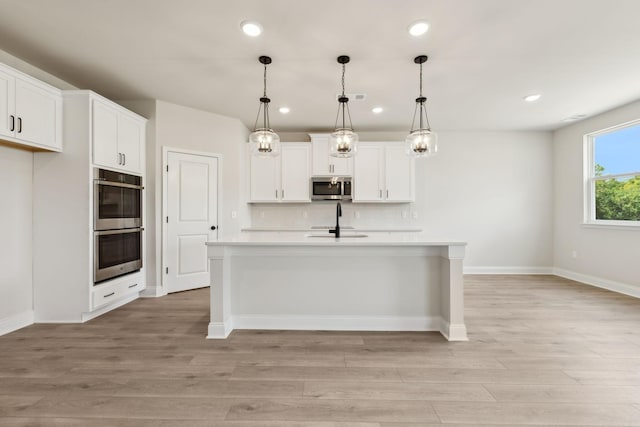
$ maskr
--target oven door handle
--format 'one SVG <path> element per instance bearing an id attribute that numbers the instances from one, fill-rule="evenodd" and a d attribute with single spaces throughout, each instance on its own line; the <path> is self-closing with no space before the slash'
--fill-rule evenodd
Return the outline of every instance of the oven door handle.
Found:
<path id="1" fill-rule="evenodd" d="M 123 234 L 140 232 L 144 230 L 144 229 L 145 228 L 141 227 L 140 228 L 120 229 L 112 230 L 98 231 L 94 231 L 95 235 L 101 236 L 102 235 L 106 235 Z"/>
<path id="2" fill-rule="evenodd" d="M 127 188 L 144 190 L 144 187 L 142 186 L 131 184 L 117 182 L 101 180 L 102 179 L 96 179 L 95 181 L 96 185 L 110 186 Z"/>

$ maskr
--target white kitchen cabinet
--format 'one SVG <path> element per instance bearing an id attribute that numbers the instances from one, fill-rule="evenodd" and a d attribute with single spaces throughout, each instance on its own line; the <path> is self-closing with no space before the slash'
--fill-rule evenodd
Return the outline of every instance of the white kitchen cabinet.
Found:
<path id="1" fill-rule="evenodd" d="M 325 134 L 310 134 L 313 148 L 313 168 L 312 170 L 313 176 L 351 176 L 353 171 L 353 158 L 339 158 L 330 156 L 329 135 Z"/>
<path id="2" fill-rule="evenodd" d="M 354 160 L 354 169 L 353 182 L 354 187 L 353 202 L 381 202 L 394 203 L 411 202 L 415 200 L 415 194 L 414 190 L 415 184 L 414 160 L 405 153 L 405 148 L 402 143 L 386 142 L 366 142 L 360 144 Z"/>
<path id="3" fill-rule="evenodd" d="M 22 145 L 35 150 L 62 151 L 62 96 L 60 90 L 0 63 L 0 138 L 11 143 Z"/>
<path id="4" fill-rule="evenodd" d="M 92 104 L 93 146 L 93 163 L 99 165 L 131 172 L 139 173 L 141 168 L 142 149 L 144 151 L 145 121 L 127 110 L 109 101 L 101 99 L 93 99 Z"/>
<path id="5" fill-rule="evenodd" d="M 282 202 L 292 203 L 305 202 L 310 202 L 309 188 L 310 184 L 310 147 L 308 143 L 283 143 L 280 156 L 272 157 L 250 156 L 250 201 L 255 203 Z"/>

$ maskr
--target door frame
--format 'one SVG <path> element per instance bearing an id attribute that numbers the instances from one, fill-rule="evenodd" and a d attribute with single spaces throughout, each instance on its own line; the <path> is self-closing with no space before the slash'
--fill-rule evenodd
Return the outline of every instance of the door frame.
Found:
<path id="1" fill-rule="evenodd" d="M 162 206 L 160 218 L 158 218 L 162 226 L 161 265 L 159 270 L 160 276 L 159 282 L 161 287 L 161 292 L 159 296 L 164 296 L 168 294 L 165 281 L 167 264 L 168 225 L 165 219 L 168 212 L 168 173 L 167 169 L 168 163 L 168 156 L 170 152 L 179 154 L 183 154 L 213 158 L 217 159 L 217 175 L 216 179 L 217 183 L 217 193 L 216 214 L 220 225 L 220 218 L 222 199 L 222 188 L 221 184 L 222 170 L 222 161 L 223 155 L 216 153 L 163 146 L 162 149 L 162 166 L 161 170 L 162 176 Z"/>

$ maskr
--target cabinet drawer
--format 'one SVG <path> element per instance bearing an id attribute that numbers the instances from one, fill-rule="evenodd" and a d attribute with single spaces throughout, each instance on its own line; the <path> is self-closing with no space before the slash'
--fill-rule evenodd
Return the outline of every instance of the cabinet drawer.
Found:
<path id="1" fill-rule="evenodd" d="M 144 289 L 144 286 L 140 280 L 133 280 L 121 281 L 121 280 L 114 283 L 110 283 L 96 286 L 92 292 L 92 311 L 98 308 L 112 303 L 122 298 L 138 292 Z"/>

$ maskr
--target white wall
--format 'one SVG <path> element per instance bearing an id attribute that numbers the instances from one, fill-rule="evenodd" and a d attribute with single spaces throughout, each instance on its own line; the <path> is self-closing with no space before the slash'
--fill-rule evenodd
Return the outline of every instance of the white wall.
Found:
<path id="1" fill-rule="evenodd" d="M 33 156 L 31 152 L 0 145 L 0 308 L 0 335 L 33 322 L 32 255 L 32 184 Z"/>
<path id="2" fill-rule="evenodd" d="M 162 224 L 159 220 L 162 207 L 162 163 L 163 147 L 173 148 L 222 155 L 220 164 L 222 175 L 220 201 L 219 236 L 230 235 L 240 232 L 240 224 L 249 224 L 248 209 L 241 194 L 247 175 L 246 166 L 243 160 L 249 131 L 239 120 L 162 101 L 118 101 L 124 106 L 149 119 L 147 128 L 146 203 L 145 228 L 147 233 L 147 294 L 160 295 L 164 293 L 161 288 L 162 267 L 161 248 Z M 236 218 L 232 218 L 231 212 L 236 212 Z"/>
<path id="3" fill-rule="evenodd" d="M 419 228 L 436 237 L 468 241 L 465 267 L 467 272 L 550 272 L 552 265 L 552 157 L 551 134 L 547 132 L 439 132 L 439 153 L 434 158 L 416 160 L 416 202 L 411 204 L 380 205 L 366 204 L 344 204 L 342 224 L 360 227 L 404 228 Z M 252 227 L 329 225 L 335 223 L 335 203 L 313 203 L 305 205 L 251 205 Z M 405 134 L 381 133 L 360 134 L 361 141 L 404 140 Z M 304 134 L 284 134 L 283 141 L 304 140 Z M 355 210 L 361 215 L 359 219 L 354 218 Z"/>
<path id="4" fill-rule="evenodd" d="M 640 264 L 638 260 L 640 252 L 640 229 L 620 229 L 587 227 L 583 225 L 583 135 L 592 132 L 640 118 L 640 101 L 638 101 L 558 130 L 553 134 L 554 162 L 554 262 L 559 274 L 575 279 L 629 293 L 640 297 Z M 577 251 L 577 258 L 572 257 L 572 251 Z"/>

